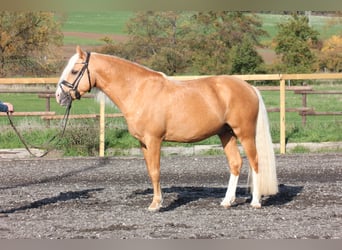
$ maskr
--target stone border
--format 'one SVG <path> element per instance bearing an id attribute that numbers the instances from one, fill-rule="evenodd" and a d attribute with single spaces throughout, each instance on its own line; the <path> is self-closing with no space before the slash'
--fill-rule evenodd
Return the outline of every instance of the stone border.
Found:
<path id="1" fill-rule="evenodd" d="M 210 153 L 215 154 L 223 152 L 221 145 L 196 145 L 189 147 L 162 147 L 162 156 L 179 155 L 183 155 L 188 156 L 210 154 Z M 342 142 L 327 142 L 315 143 L 310 142 L 306 143 L 287 143 L 286 148 L 287 152 L 291 153 L 291 151 L 299 147 L 305 149 L 309 152 L 330 151 L 342 151 Z M 15 149 L 0 149 L 0 159 L 28 158 L 32 157 L 26 150 L 25 148 L 17 148 Z M 106 150 L 107 155 L 112 156 L 116 155 L 137 156 L 142 156 L 141 148 L 121 149 L 110 148 Z M 44 151 L 37 149 L 30 149 L 34 154 L 41 155 Z M 56 157 L 61 157 L 61 155 L 57 153 L 50 153 L 47 157 L 51 156 Z M 280 144 L 274 144 L 274 148 L 276 152 L 279 152 Z M 241 146 L 239 146 L 241 152 L 243 153 L 243 150 Z"/>

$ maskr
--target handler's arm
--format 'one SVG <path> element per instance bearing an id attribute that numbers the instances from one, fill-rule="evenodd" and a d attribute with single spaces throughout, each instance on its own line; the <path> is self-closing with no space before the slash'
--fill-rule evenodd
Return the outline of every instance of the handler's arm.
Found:
<path id="1" fill-rule="evenodd" d="M 4 103 L 0 101 L 0 112 L 13 112 L 14 110 L 13 105 L 9 103 Z"/>

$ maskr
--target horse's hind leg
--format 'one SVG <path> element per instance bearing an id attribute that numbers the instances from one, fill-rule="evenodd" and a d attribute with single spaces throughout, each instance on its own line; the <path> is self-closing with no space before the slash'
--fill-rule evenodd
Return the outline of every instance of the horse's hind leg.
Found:
<path id="1" fill-rule="evenodd" d="M 259 177 L 260 175 L 258 167 L 258 159 L 254 136 L 253 138 L 252 136 L 249 138 L 245 138 L 241 140 L 240 140 L 245 152 L 247 157 L 249 161 L 252 172 L 252 181 L 253 179 L 252 187 L 253 191 L 252 193 L 252 197 L 251 206 L 255 208 L 260 208 L 261 206 L 260 199 L 261 201 L 261 196 L 259 188 L 260 183 L 260 179 Z"/>
<path id="2" fill-rule="evenodd" d="M 224 151 L 228 160 L 230 169 L 230 176 L 228 184 L 227 191 L 225 197 L 221 203 L 221 205 L 227 208 L 230 207 L 234 204 L 236 195 L 236 190 L 239 176 L 242 164 L 242 159 L 239 150 L 238 151 L 237 141 L 236 137 L 230 132 L 226 132 L 219 135 L 221 141 L 224 149 Z"/>

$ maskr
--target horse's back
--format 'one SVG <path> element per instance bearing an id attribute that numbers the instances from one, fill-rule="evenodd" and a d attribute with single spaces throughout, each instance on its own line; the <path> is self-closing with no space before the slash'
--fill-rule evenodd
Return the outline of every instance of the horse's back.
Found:
<path id="1" fill-rule="evenodd" d="M 252 86 L 245 81 L 236 77 L 227 75 L 221 75 L 219 76 L 211 76 L 193 80 L 184 81 L 179 84 L 184 86 L 187 90 L 187 92 L 192 92 L 199 96 L 199 101 L 205 102 L 210 105 L 214 105 L 211 107 L 216 109 L 221 110 L 226 113 L 243 111 L 252 115 L 252 113 L 258 112 L 258 98 Z"/>
<path id="2" fill-rule="evenodd" d="M 166 114 L 165 139 L 179 141 L 194 141 L 201 140 L 215 134 L 220 133 L 227 125 L 234 128 L 248 119 L 255 120 L 258 110 L 257 96 L 249 84 L 237 78 L 229 76 L 215 76 L 173 83 L 175 86 L 166 89 L 168 102 L 164 109 Z"/>
<path id="3" fill-rule="evenodd" d="M 253 89 L 252 86 L 245 81 L 239 78 L 233 76 L 227 75 L 221 75 L 217 76 L 210 76 L 196 79 L 180 81 L 172 81 L 177 85 L 193 89 L 193 90 L 197 89 L 201 91 L 215 91 L 218 93 L 224 92 L 225 96 L 224 98 L 226 99 L 226 96 L 230 94 L 234 95 L 238 93 L 244 97 L 250 99 L 257 98 L 256 94 Z"/>

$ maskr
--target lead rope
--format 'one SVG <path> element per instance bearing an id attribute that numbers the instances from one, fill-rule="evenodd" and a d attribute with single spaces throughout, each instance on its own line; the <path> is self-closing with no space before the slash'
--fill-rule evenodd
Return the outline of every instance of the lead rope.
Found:
<path id="1" fill-rule="evenodd" d="M 25 148 L 31 156 L 39 158 L 46 156 L 48 153 L 55 149 L 53 147 L 46 150 L 43 154 L 39 155 L 33 153 L 30 149 L 28 145 L 14 124 L 10 115 L 8 111 L 7 114 L 7 116 L 10 124 L 13 129 L 19 138 L 21 142 L 24 146 Z M 61 132 L 56 134 L 49 140 L 44 144 L 49 144 L 54 140 L 55 140 L 57 136 L 60 136 L 58 140 L 55 144 L 56 145 L 59 143 L 64 135 L 66 127 L 70 112 L 72 101 L 70 101 L 66 109 L 66 111 L 63 117 L 62 121 L 62 125 L 63 127 Z M 44 148 L 42 147 L 32 146 L 34 147 L 32 148 Z"/>

